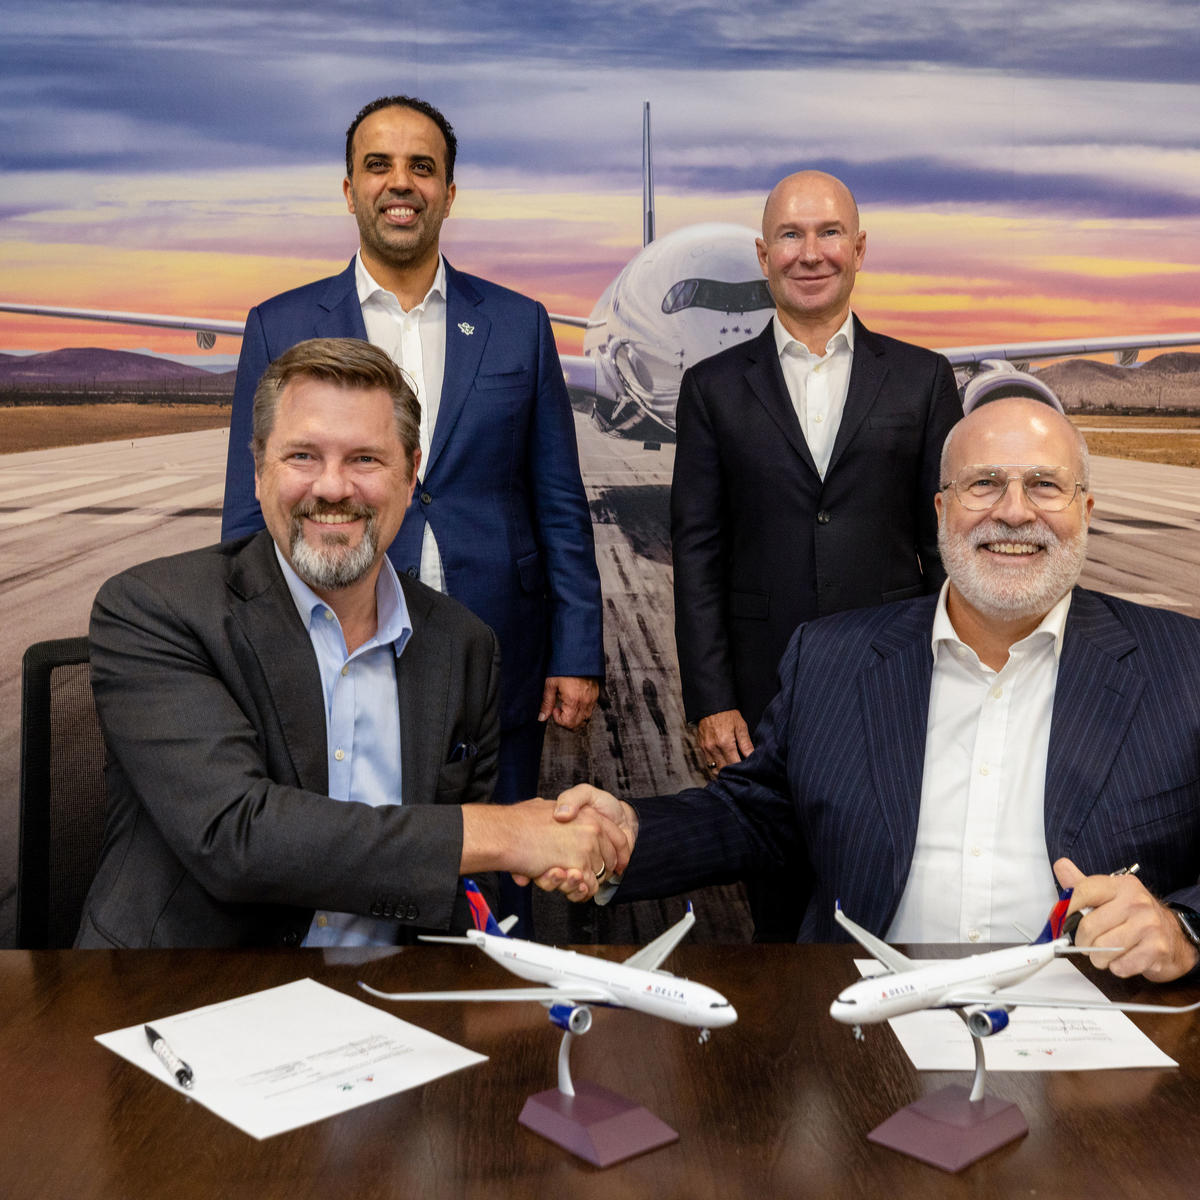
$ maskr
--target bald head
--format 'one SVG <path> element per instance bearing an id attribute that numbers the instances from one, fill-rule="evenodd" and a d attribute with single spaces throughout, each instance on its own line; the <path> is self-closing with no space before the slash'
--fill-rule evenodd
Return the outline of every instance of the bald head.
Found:
<path id="1" fill-rule="evenodd" d="M 781 180 L 773 187 L 766 200 L 762 219 L 763 237 L 769 242 L 780 219 L 781 213 L 785 213 L 798 202 L 809 204 L 816 202 L 826 203 L 829 211 L 839 213 L 850 235 L 857 234 L 859 227 L 859 214 L 856 200 L 848 187 L 833 175 L 818 170 L 807 170 L 794 173 Z"/>
<path id="2" fill-rule="evenodd" d="M 843 182 L 821 171 L 802 171 L 784 178 L 772 189 L 764 208 L 762 237 L 755 240 L 759 261 L 776 305 L 777 318 L 785 330 L 815 354 L 824 354 L 828 341 L 847 320 L 854 283 L 865 254 L 866 233 L 859 228 L 859 214 L 853 195 Z"/>
<path id="3" fill-rule="evenodd" d="M 943 483 L 953 479 L 964 466 L 982 464 L 1071 465 L 1087 491 L 1090 469 L 1088 449 L 1083 435 L 1066 417 L 1045 403 L 1025 397 L 1010 397 L 989 402 L 975 409 L 953 427 L 944 444 L 941 458 L 940 477 Z"/>

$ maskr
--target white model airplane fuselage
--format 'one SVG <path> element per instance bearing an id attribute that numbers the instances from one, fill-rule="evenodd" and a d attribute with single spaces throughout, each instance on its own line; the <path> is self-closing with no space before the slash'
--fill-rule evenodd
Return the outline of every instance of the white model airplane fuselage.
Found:
<path id="1" fill-rule="evenodd" d="M 924 966 L 899 974 L 888 973 L 866 978 L 845 989 L 832 1004 L 829 1014 L 839 1021 L 851 1025 L 879 1023 L 907 1013 L 951 1005 L 962 989 L 996 991 L 1024 981 L 1056 957 L 1056 943 L 1052 942 L 1003 949 Z"/>
<path id="2" fill-rule="evenodd" d="M 587 1002 L 636 1010 L 685 1025 L 697 1027 L 723 1027 L 736 1022 L 737 1013 L 725 997 L 709 986 L 657 969 L 640 968 L 542 944 L 471 930 L 465 936 L 488 956 L 518 977 L 552 986 L 563 998 L 593 996 Z"/>
<path id="3" fill-rule="evenodd" d="M 1173 1006 L 1098 1000 L 1060 999 L 1007 990 L 1034 975 L 1057 956 L 1073 953 L 1093 953 L 1120 947 L 1076 947 L 1062 927 L 1070 892 L 1057 904 L 1039 940 L 1028 945 L 999 949 L 963 958 L 922 964 L 915 962 L 845 916 L 838 906 L 834 919 L 884 966 L 886 972 L 855 982 L 841 992 L 831 1005 L 830 1015 L 839 1022 L 857 1027 L 928 1009 L 947 1008 L 960 1010 L 972 1035 L 979 1039 L 1001 1031 L 1008 1025 L 1008 1013 L 1015 1007 L 1116 1009 L 1121 1011 L 1186 1013 L 1200 1008 L 1200 1004 Z"/>
<path id="4" fill-rule="evenodd" d="M 375 996 L 392 1001 L 537 1001 L 548 1008 L 551 1021 L 569 1033 L 582 1034 L 591 1027 L 590 1005 L 624 1008 L 706 1030 L 731 1025 L 737 1020 L 737 1012 L 725 997 L 710 987 L 663 971 L 658 967 L 695 922 L 690 905 L 685 916 L 671 928 L 622 963 L 473 928 L 460 937 L 423 935 L 422 940 L 473 945 L 513 974 L 542 986 L 439 992 L 386 993 L 364 984 L 359 985 Z"/>

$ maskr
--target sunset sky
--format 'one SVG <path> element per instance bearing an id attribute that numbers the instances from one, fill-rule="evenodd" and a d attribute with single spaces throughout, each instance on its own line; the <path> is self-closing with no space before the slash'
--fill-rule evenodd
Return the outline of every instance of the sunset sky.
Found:
<path id="1" fill-rule="evenodd" d="M 407 90 L 441 106 L 459 131 L 458 197 L 442 243 L 454 264 L 533 294 L 555 311 L 585 314 L 640 243 L 640 105 L 652 101 L 659 232 L 710 219 L 755 226 L 767 188 L 801 165 L 837 172 L 857 191 L 869 244 L 854 307 L 879 330 L 936 347 L 1035 338 L 1200 330 L 1200 165 L 1195 116 L 1200 110 L 1200 43 L 1193 0 L 1143 0 L 1138 5 L 1013 2 L 683 3 L 409 3 L 402 18 L 343 2 L 213 5 L 0 0 L 0 165 L 0 300 L 236 318 L 266 296 L 341 268 L 357 244 L 341 194 L 343 132 L 358 106 L 380 94 Z M 0 351 L 31 351 L 79 344 L 193 354 L 189 334 L 0 316 Z M 236 354 L 236 342 L 220 339 L 213 355 Z"/>

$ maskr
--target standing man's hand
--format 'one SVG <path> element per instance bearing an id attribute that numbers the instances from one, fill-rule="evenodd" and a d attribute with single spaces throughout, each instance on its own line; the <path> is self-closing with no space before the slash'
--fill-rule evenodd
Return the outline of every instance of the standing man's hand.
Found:
<path id="1" fill-rule="evenodd" d="M 1197 951 L 1185 937 L 1176 915 L 1159 900 L 1132 874 L 1087 876 L 1069 859 L 1061 858 L 1052 865 L 1060 886 L 1074 888 L 1068 914 L 1088 908 L 1075 933 L 1075 944 L 1081 946 L 1123 947 L 1120 953 L 1096 953 L 1089 956 L 1092 965 L 1109 970 L 1116 976 L 1124 978 L 1139 974 L 1154 982 L 1168 982 L 1185 974 L 1197 964 Z"/>
<path id="2" fill-rule="evenodd" d="M 734 709 L 711 714 L 700 719 L 697 726 L 699 748 L 709 771 L 715 774 L 723 767 L 749 756 L 754 748 L 748 727 L 739 710 Z"/>
<path id="3" fill-rule="evenodd" d="M 595 678 L 555 676 L 546 678 L 538 719 L 542 723 L 552 718 L 556 724 L 571 730 L 579 729 L 590 717 L 599 695 L 599 683 Z"/>

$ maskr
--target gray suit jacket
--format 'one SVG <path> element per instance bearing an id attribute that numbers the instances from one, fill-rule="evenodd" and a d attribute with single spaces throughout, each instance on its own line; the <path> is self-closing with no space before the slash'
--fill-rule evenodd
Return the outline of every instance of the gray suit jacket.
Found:
<path id="1" fill-rule="evenodd" d="M 496 772 L 498 656 L 494 634 L 460 605 L 402 576 L 414 633 L 397 661 L 404 804 L 375 808 L 328 798 L 325 710 L 315 653 L 279 568 L 269 534 L 262 534 L 140 565 L 106 582 L 96 598 L 90 632 L 93 687 L 108 748 L 109 813 L 101 862 L 87 900 L 78 946 L 298 945 L 317 908 L 393 918 L 399 931 L 462 929 L 469 923 L 458 877 L 462 832 L 460 803 L 488 800 Z"/>
<path id="2" fill-rule="evenodd" d="M 618 896 L 627 899 L 668 895 L 773 867 L 790 871 L 802 942 L 846 940 L 833 918 L 835 901 L 865 927 L 882 936 L 892 922 L 912 864 L 920 805 L 932 664 L 930 637 L 936 597 L 833 615 L 797 629 L 780 665 L 781 689 L 764 716 L 753 755 L 725 769 L 708 788 L 636 803 L 642 821 L 638 841 Z M 1077 588 L 1069 610 L 1052 712 L 1044 800 L 1047 860 L 1068 856 L 1087 874 L 1100 874 L 1138 861 L 1143 883 L 1159 896 L 1200 910 L 1200 621 Z"/>

